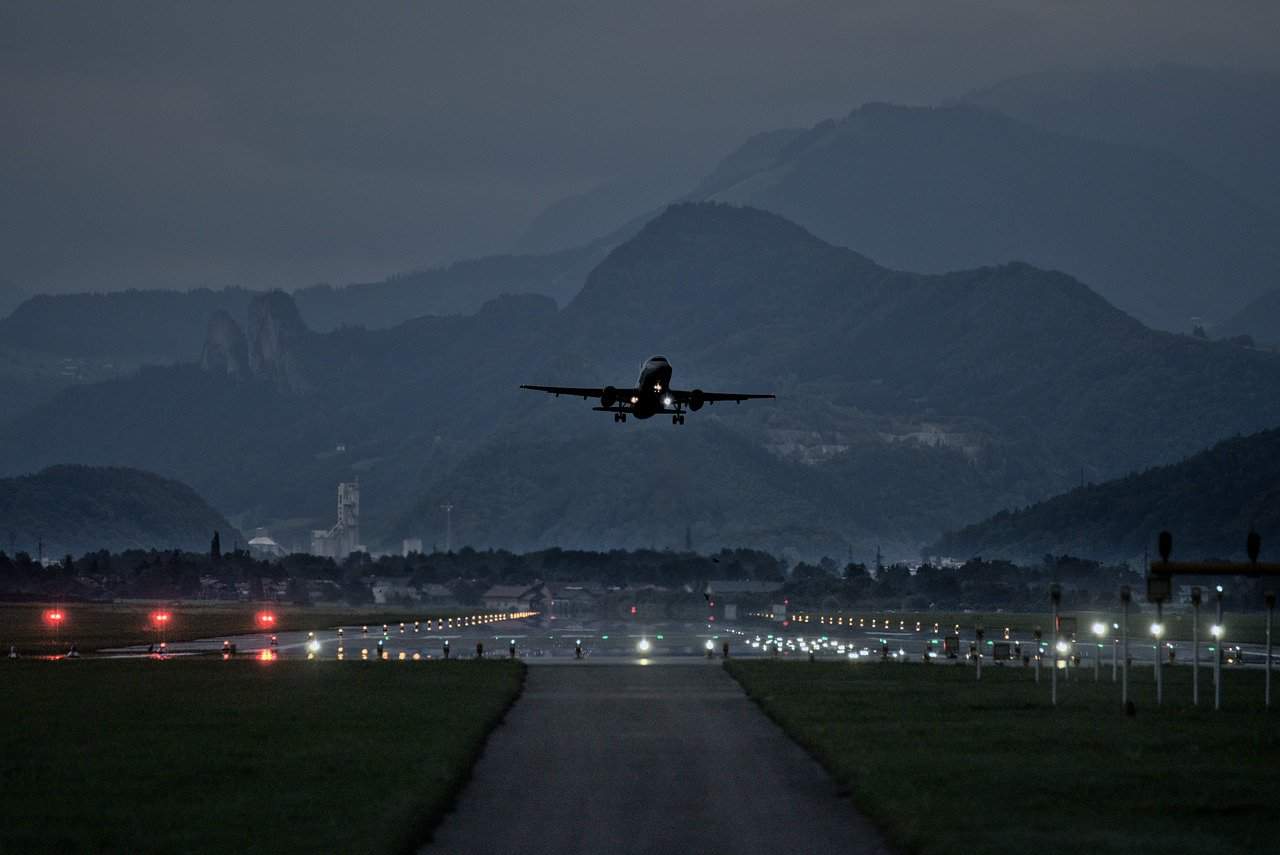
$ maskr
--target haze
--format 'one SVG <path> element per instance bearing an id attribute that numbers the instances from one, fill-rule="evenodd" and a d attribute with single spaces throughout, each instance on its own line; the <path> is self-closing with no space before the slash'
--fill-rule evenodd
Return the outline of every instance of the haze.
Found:
<path id="1" fill-rule="evenodd" d="M 127 3 L 8 3 L 0 13 L 0 96 L 7 132 L 0 137 L 0 276 L 31 292 L 238 285 L 259 288 L 368 280 L 453 259 L 510 250 L 537 212 L 566 195 L 620 179 L 642 189 L 635 204 L 659 204 L 690 188 L 718 159 L 752 133 L 841 115 L 868 99 L 927 105 L 1009 76 L 1049 68 L 1090 68 L 1171 62 L 1273 69 L 1280 8 L 1251 2 L 1221 4 L 1206 18 L 1203 3 L 971 2 L 682 2 L 418 4 L 372 16 L 360 4 L 304 3 L 185 5 Z"/>

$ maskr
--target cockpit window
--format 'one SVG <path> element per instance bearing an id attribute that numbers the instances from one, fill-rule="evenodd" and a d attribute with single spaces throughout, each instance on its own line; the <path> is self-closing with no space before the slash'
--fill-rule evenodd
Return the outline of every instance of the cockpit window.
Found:
<path id="1" fill-rule="evenodd" d="M 655 356 L 650 359 L 651 362 L 661 362 L 665 363 L 669 360 L 662 356 Z"/>

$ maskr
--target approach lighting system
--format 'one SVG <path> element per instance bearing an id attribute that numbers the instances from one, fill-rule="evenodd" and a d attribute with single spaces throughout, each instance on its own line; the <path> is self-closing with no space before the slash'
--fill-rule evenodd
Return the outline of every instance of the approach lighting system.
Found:
<path id="1" fill-rule="evenodd" d="M 276 617 L 273 612 L 268 611 L 258 612 L 256 618 L 258 624 L 263 627 L 274 627 L 276 623 Z"/>
<path id="2" fill-rule="evenodd" d="M 51 626 L 58 627 L 64 621 L 66 616 L 64 611 L 60 609 L 52 609 L 44 611 L 44 621 Z"/>
<path id="3" fill-rule="evenodd" d="M 168 612 L 162 611 L 159 611 L 152 613 L 151 618 L 152 624 L 158 628 L 163 628 L 169 624 L 171 620 L 171 614 Z"/>

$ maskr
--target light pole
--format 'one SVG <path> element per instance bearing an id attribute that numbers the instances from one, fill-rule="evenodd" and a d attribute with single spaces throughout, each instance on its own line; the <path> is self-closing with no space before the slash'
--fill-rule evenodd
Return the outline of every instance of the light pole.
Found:
<path id="1" fill-rule="evenodd" d="M 1041 640 L 1042 642 L 1042 632 L 1041 628 L 1037 626 L 1034 630 L 1034 637 L 1036 646 L 1034 655 L 1035 663 L 1035 681 L 1037 685 L 1040 683 L 1040 678 L 1042 659 Z"/>
<path id="2" fill-rule="evenodd" d="M 1128 703 L 1128 678 L 1129 656 L 1127 625 L 1129 606 L 1131 598 L 1131 590 L 1127 585 L 1121 588 L 1122 615 L 1121 628 L 1121 637 L 1123 650 L 1122 663 L 1122 707 L 1127 709 Z"/>
<path id="3" fill-rule="evenodd" d="M 1153 638 L 1153 643 L 1157 706 L 1162 705 L 1162 671 L 1160 642 L 1164 629 L 1163 625 L 1160 621 L 1161 615 L 1161 604 L 1157 602 L 1157 621 L 1151 625 L 1151 631 Z"/>
<path id="4" fill-rule="evenodd" d="M 1118 635 L 1113 633 L 1117 633 L 1120 625 L 1114 622 L 1112 626 L 1113 635 L 1112 679 L 1113 684 L 1118 681 L 1118 662 L 1119 640 Z"/>
<path id="5" fill-rule="evenodd" d="M 976 680 L 981 681 L 982 665 L 982 661 L 984 629 L 980 626 L 975 629 L 977 645 L 976 660 Z"/>
<path id="6" fill-rule="evenodd" d="M 1061 587 L 1056 583 L 1052 583 L 1050 590 L 1050 594 L 1052 606 L 1053 630 L 1053 662 L 1051 670 L 1051 704 L 1056 707 L 1057 695 L 1057 676 L 1058 646 L 1059 641 L 1058 632 L 1058 608 L 1061 597 Z"/>
<path id="7" fill-rule="evenodd" d="M 1092 627 L 1094 633 L 1098 640 L 1095 649 L 1094 659 L 1095 683 L 1100 682 L 1100 664 L 1103 646 L 1102 640 L 1105 636 L 1107 628 L 1105 624 L 1101 622 L 1095 622 Z"/>
<path id="8" fill-rule="evenodd" d="M 1216 622 L 1212 630 L 1215 640 L 1214 651 L 1215 711 L 1220 710 L 1221 704 L 1221 692 L 1222 639 L 1224 632 L 1222 611 L 1223 587 L 1219 584 L 1216 588 Z"/>
<path id="9" fill-rule="evenodd" d="M 1273 615 L 1276 598 L 1275 591 L 1268 591 L 1263 593 L 1267 612 L 1265 637 L 1266 641 L 1265 685 L 1264 704 L 1265 708 L 1269 709 L 1271 702 L 1272 645 L 1272 635 Z"/>
<path id="10" fill-rule="evenodd" d="M 1197 586 L 1192 588 L 1191 597 L 1193 608 L 1193 705 L 1198 705 L 1199 689 L 1198 691 L 1199 675 L 1199 642 L 1198 638 L 1199 612 L 1202 596 L 1201 589 Z"/>

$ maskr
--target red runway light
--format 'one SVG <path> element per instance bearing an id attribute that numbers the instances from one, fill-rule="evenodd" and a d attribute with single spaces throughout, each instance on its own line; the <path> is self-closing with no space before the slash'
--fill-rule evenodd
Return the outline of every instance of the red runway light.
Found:
<path id="1" fill-rule="evenodd" d="M 171 619 L 171 614 L 167 612 L 156 612 L 151 615 L 152 623 L 158 627 L 162 627 L 168 624 Z"/>
<path id="2" fill-rule="evenodd" d="M 276 618 L 274 614 L 270 612 L 261 612 L 257 614 L 257 620 L 260 625 L 264 626 L 275 626 Z"/>
<path id="3" fill-rule="evenodd" d="M 45 622 L 55 626 L 59 625 L 65 619 L 65 615 L 63 611 L 58 609 L 53 609 L 45 611 L 44 616 Z"/>

